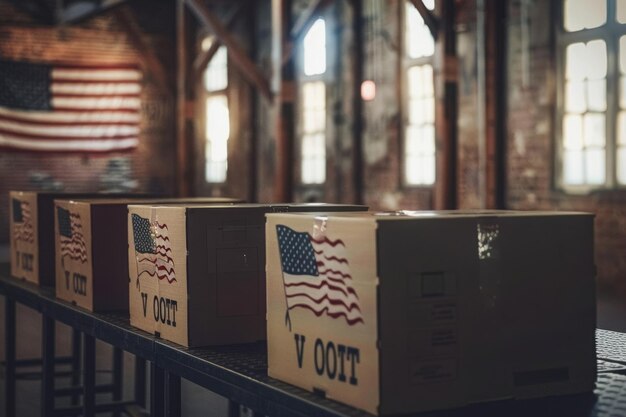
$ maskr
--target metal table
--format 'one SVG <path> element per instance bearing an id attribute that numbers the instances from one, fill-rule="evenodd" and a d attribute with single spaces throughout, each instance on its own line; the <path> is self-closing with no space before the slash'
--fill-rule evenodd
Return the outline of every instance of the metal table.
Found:
<path id="1" fill-rule="evenodd" d="M 237 414 L 237 405 L 241 404 L 253 410 L 256 415 L 281 416 L 369 416 L 369 414 L 268 377 L 266 347 L 264 343 L 189 349 L 160 339 L 130 326 L 127 315 L 121 313 L 95 314 L 55 298 L 53 291 L 9 277 L 7 265 L 0 265 L 0 293 L 7 297 L 7 312 L 19 302 L 41 312 L 44 318 L 44 337 L 50 337 L 50 323 L 61 321 L 85 334 L 85 353 L 94 348 L 92 342 L 99 339 L 151 362 L 151 416 L 180 416 L 180 378 L 184 378 L 229 399 L 233 406 L 231 410 L 233 415 Z M 598 380 L 595 393 L 521 401 L 502 401 L 465 407 L 461 409 L 420 414 L 420 416 L 452 416 L 471 415 L 494 416 L 510 415 L 528 416 L 547 415 L 626 417 L 626 334 L 602 330 L 598 330 Z M 94 399 L 94 363 L 85 363 L 83 369 L 83 408 L 66 410 L 70 415 L 80 413 L 89 417 L 98 411 L 121 410 L 127 403 L 96 405 Z M 53 379 L 52 354 L 44 349 L 43 365 L 42 413 L 54 398 L 47 390 Z M 7 380 L 7 393 L 14 393 L 15 381 Z M 7 351 L 15 343 L 14 338 L 6 337 Z M 13 358 L 7 357 L 7 367 L 15 366 L 8 362 L 15 360 L 13 347 Z M 7 321 L 16 319 L 14 313 L 5 315 Z M 142 399 L 140 393 L 133 403 L 140 403 Z"/>

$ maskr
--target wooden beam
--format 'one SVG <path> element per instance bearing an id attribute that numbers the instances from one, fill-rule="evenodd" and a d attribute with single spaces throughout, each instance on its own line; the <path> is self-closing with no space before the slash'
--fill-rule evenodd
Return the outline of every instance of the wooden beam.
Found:
<path id="1" fill-rule="evenodd" d="M 353 166 L 352 185 L 354 189 L 354 203 L 359 204 L 363 204 L 364 200 L 364 172 L 363 161 L 364 157 L 363 153 L 364 109 L 363 100 L 361 96 L 361 86 L 364 80 L 365 66 L 365 59 L 364 55 L 365 45 L 365 37 L 363 23 L 363 0 L 351 0 L 353 12 L 353 22 L 352 22 L 354 41 L 353 54 L 352 58 L 354 63 L 353 76 L 353 130 L 352 134 L 353 150 Z"/>
<path id="2" fill-rule="evenodd" d="M 257 66 L 247 55 L 245 51 L 212 11 L 208 9 L 206 5 L 197 0 L 184 0 L 191 10 L 196 16 L 202 24 L 215 34 L 222 44 L 228 48 L 229 55 L 234 63 L 241 71 L 243 76 L 254 86 L 260 91 L 262 95 L 271 102 L 273 97 L 267 80 Z"/>
<path id="3" fill-rule="evenodd" d="M 442 31 L 441 35 L 442 49 L 441 64 L 443 80 L 443 90 L 442 98 L 438 100 L 437 124 L 441 139 L 438 147 L 437 160 L 437 181 L 435 186 L 434 205 L 436 209 L 457 209 L 457 145 L 458 89 L 458 60 L 456 54 L 455 9 L 455 0 L 442 0 Z"/>
<path id="4" fill-rule="evenodd" d="M 198 79 L 217 51 L 222 44 L 219 39 L 215 39 L 209 49 L 198 54 L 193 64 L 194 77 Z M 225 19 L 225 25 L 227 29 L 232 29 L 236 20 L 242 9 L 242 2 L 240 2 L 235 4 L 229 15 Z"/>
<path id="5" fill-rule="evenodd" d="M 440 24 L 439 20 L 424 4 L 422 0 L 410 0 L 413 5 L 418 11 L 422 17 L 425 23 L 429 29 L 434 39 L 437 40 L 439 33 L 439 28 Z"/>
<path id="6" fill-rule="evenodd" d="M 485 32 L 486 61 L 485 65 L 486 79 L 486 90 L 485 94 L 486 108 L 486 209 L 502 209 L 506 208 L 505 193 L 506 176 L 505 165 L 506 131 L 506 44 L 507 33 L 506 8 L 507 3 L 499 0 L 485 0 Z"/>
<path id="7" fill-rule="evenodd" d="M 142 33 L 139 28 L 137 20 L 128 6 L 117 8 L 114 12 L 116 17 L 125 31 L 130 41 L 141 56 L 142 66 L 147 72 L 153 76 L 157 84 L 167 93 L 171 93 L 174 89 L 173 83 L 168 77 L 164 66 L 149 43 L 145 41 Z"/>
<path id="8" fill-rule="evenodd" d="M 89 2 L 72 3 L 68 8 L 63 5 L 57 16 L 58 23 L 68 24 L 71 23 L 76 23 L 82 20 L 84 20 L 108 9 L 119 5 L 128 0 L 108 0 L 97 4 Z"/>
<path id="9" fill-rule="evenodd" d="M 178 196 L 184 197 L 189 195 L 191 186 L 189 179 L 189 163 L 190 159 L 188 154 L 187 125 L 187 111 L 188 111 L 186 78 L 187 70 L 187 44 L 186 9 L 184 4 L 184 0 L 176 0 L 176 48 L 177 52 L 176 85 L 176 148 L 177 152 L 176 175 L 176 184 Z"/>
<path id="10" fill-rule="evenodd" d="M 288 38 L 288 28 L 290 24 L 291 10 L 291 0 L 272 0 L 272 57 L 273 77 L 272 84 L 275 88 L 276 124 L 276 164 L 274 198 L 276 202 L 287 202 L 293 200 L 294 170 L 293 158 L 294 154 L 295 130 L 294 75 L 295 70 L 293 59 L 286 59 L 286 65 L 283 55 Z"/>

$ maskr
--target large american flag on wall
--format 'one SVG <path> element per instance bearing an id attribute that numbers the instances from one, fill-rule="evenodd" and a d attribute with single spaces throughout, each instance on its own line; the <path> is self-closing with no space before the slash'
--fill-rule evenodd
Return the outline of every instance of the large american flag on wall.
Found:
<path id="1" fill-rule="evenodd" d="M 364 322 L 359 303 L 359 298 L 351 282 L 352 278 L 345 248 L 345 243 L 340 239 L 331 239 L 326 236 L 314 237 L 306 232 L 298 232 L 284 225 L 277 225 L 277 235 L 287 306 L 286 322 L 290 326 L 289 311 L 296 308 L 301 308 L 309 310 L 318 317 L 324 315 L 337 319 L 343 318 L 349 326 Z"/>
<path id="2" fill-rule="evenodd" d="M 135 66 L 98 66 L 46 65 L 0 60 L 0 148 L 36 152 L 111 152 L 128 150 L 138 147 L 140 113 L 141 72 Z"/>

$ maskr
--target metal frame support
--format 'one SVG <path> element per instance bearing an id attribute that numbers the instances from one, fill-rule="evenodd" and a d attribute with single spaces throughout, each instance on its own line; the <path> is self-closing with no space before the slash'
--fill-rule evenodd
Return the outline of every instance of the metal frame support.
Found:
<path id="1" fill-rule="evenodd" d="M 165 372 L 165 388 L 166 392 L 165 399 L 165 417 L 181 417 L 181 377 L 171 372 Z"/>
<path id="2" fill-rule="evenodd" d="M 146 360 L 140 357 L 135 356 L 135 372 L 134 395 L 134 399 L 137 404 L 141 407 L 145 409 L 146 407 Z"/>
<path id="3" fill-rule="evenodd" d="M 95 371 L 96 373 L 95 364 L 95 337 L 85 334 L 84 335 L 84 347 L 83 370 L 83 417 L 90 417 L 94 415 L 95 411 Z"/>
<path id="4" fill-rule="evenodd" d="M 42 316 L 42 362 L 41 405 L 41 417 L 54 416 L 55 395 L 54 382 L 55 374 L 55 321 L 44 314 Z"/>
<path id="5" fill-rule="evenodd" d="M 165 404 L 164 399 L 165 395 L 165 371 L 153 362 L 151 362 L 150 375 L 150 415 L 153 417 L 164 417 Z"/>
<path id="6" fill-rule="evenodd" d="M 5 296 L 5 415 L 8 417 L 14 417 L 16 412 L 16 310 L 15 301 Z"/>

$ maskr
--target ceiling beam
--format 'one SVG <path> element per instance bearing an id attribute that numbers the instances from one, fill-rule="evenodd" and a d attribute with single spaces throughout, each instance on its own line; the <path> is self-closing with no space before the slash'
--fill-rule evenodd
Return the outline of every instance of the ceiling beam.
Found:
<path id="1" fill-rule="evenodd" d="M 436 41 L 439 33 L 440 22 L 438 18 L 425 6 L 422 0 L 410 0 L 413 5 L 421 15 L 425 23 L 429 29 L 431 34 Z"/>
<path id="2" fill-rule="evenodd" d="M 241 71 L 244 78 L 259 90 L 262 95 L 271 102 L 273 98 L 268 81 L 253 61 L 248 57 L 246 52 L 233 36 L 229 32 L 214 13 L 203 3 L 197 0 L 185 0 L 186 4 L 204 26 L 214 33 L 221 43 L 227 47 L 229 55 L 233 62 Z"/>
<path id="3" fill-rule="evenodd" d="M 209 49 L 200 52 L 196 57 L 193 63 L 193 70 L 195 79 L 198 79 L 217 51 L 222 44 L 219 39 L 214 39 Z M 238 2 L 233 8 L 228 16 L 224 18 L 226 29 L 232 29 L 236 20 L 242 9 L 242 3 Z"/>
<path id="4" fill-rule="evenodd" d="M 133 13 L 128 6 L 116 8 L 114 12 L 116 17 L 125 31 L 130 41 L 141 56 L 142 65 L 145 70 L 154 77 L 156 84 L 160 86 L 164 90 L 170 92 L 174 90 L 173 85 L 168 78 L 164 66 L 157 56 L 155 51 L 149 43 L 145 41 L 142 33 L 139 28 L 139 24 Z"/>

